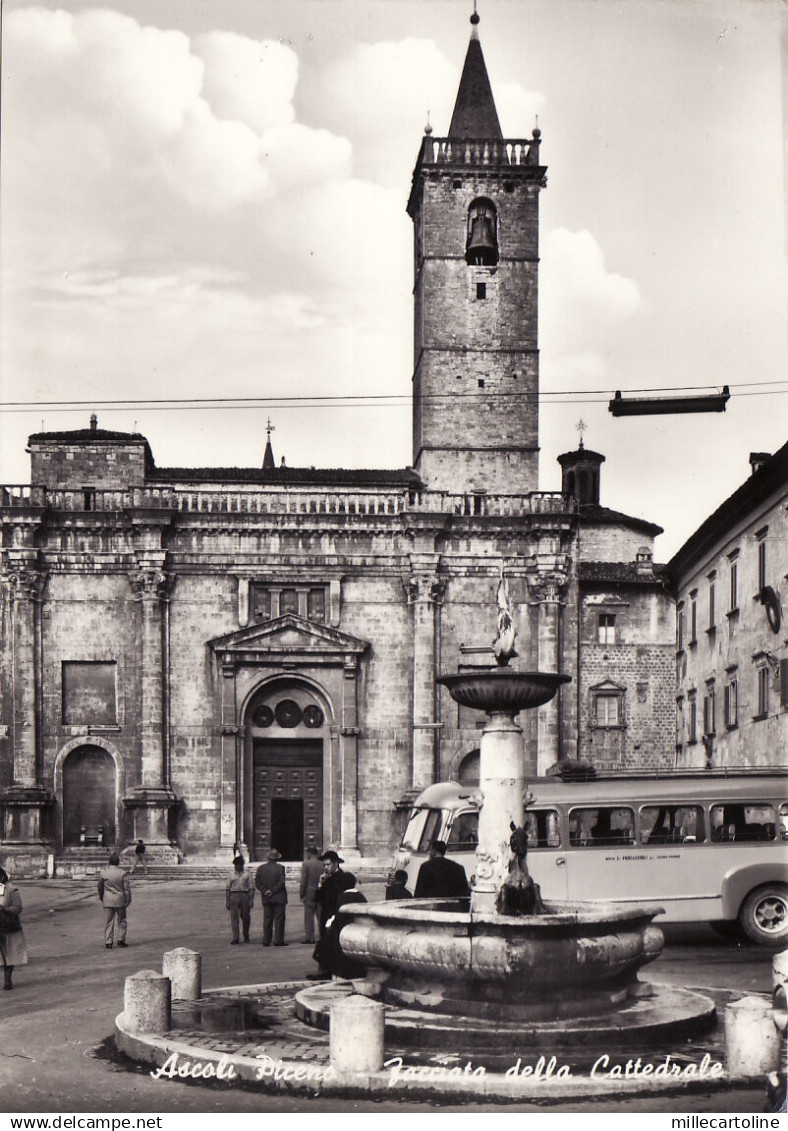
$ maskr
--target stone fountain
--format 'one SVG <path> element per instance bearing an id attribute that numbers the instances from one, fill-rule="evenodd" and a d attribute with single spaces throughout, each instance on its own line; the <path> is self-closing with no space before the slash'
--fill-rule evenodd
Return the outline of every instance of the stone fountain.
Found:
<path id="1" fill-rule="evenodd" d="M 340 932 L 342 951 L 363 963 L 368 975 L 355 988 L 387 1004 L 387 1033 L 401 1041 L 438 1044 L 449 1040 L 453 1047 L 511 1047 L 511 1041 L 533 1045 L 549 1039 L 555 1044 L 604 1040 L 623 1042 L 691 1030 L 714 1019 L 707 1000 L 681 991 L 655 991 L 637 979 L 638 970 L 661 953 L 664 936 L 651 922 L 662 909 L 596 901 L 575 904 L 543 902 L 527 871 L 524 819 L 528 801 L 523 734 L 515 716 L 548 702 L 570 677 L 559 673 L 521 672 L 508 668 L 515 651 L 515 623 L 503 571 L 497 591 L 498 635 L 492 644 L 497 666 L 439 677 L 456 702 L 487 713 L 480 745 L 480 813 L 475 875 L 470 899 L 424 900 L 357 905 L 342 910 L 351 920 Z M 297 1013 L 310 1024 L 326 1025 L 331 1002 L 342 991 L 338 982 L 326 988 L 312 987 L 296 996 Z M 508 913 L 525 907 L 530 913 Z"/>

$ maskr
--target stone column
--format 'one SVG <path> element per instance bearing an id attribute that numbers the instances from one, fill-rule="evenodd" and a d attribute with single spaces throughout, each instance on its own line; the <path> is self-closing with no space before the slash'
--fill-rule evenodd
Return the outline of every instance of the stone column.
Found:
<path id="1" fill-rule="evenodd" d="M 0 798 L 4 813 L 3 839 L 12 851 L 15 845 L 19 850 L 14 856 L 33 854 L 37 860 L 44 843 L 44 813 L 52 804 L 52 796 L 43 784 L 43 763 L 41 706 L 42 652 L 41 604 L 46 575 L 40 565 L 38 550 L 27 548 L 9 548 L 4 554 L 3 587 L 6 595 L 11 667 L 12 712 L 8 732 L 12 755 L 12 781 Z M 30 536 L 16 541 L 30 542 Z"/>
<path id="2" fill-rule="evenodd" d="M 548 572 L 540 572 L 529 578 L 538 606 L 538 646 L 537 667 L 539 671 L 554 673 L 561 671 L 562 664 L 561 645 L 562 612 L 567 575 L 565 571 L 554 569 Z M 554 698 L 538 709 L 538 758 L 535 771 L 540 775 L 563 756 L 562 731 L 563 724 L 561 690 L 559 689 Z"/>
<path id="3" fill-rule="evenodd" d="M 141 755 L 140 764 L 140 779 L 132 797 L 124 802 L 133 815 L 133 838 L 143 838 L 154 850 L 158 847 L 164 851 L 171 848 L 168 828 L 170 811 L 177 802 L 169 781 L 169 747 L 166 723 L 168 712 L 166 697 L 168 657 L 165 653 L 165 633 L 164 606 L 168 599 L 168 588 L 173 578 L 165 571 L 166 552 L 139 555 L 137 569 L 129 578 L 141 607 L 141 690 L 139 730 Z M 160 859 L 163 852 L 154 852 Z"/>
<path id="4" fill-rule="evenodd" d="M 358 854 L 357 813 L 358 789 L 358 743 L 357 658 L 351 655 L 344 658 L 343 677 L 342 723 L 340 729 L 340 851 L 351 856 Z"/>
<path id="5" fill-rule="evenodd" d="M 236 843 L 242 843 L 244 838 L 243 785 L 242 779 L 243 767 L 243 736 L 237 720 L 236 681 L 236 664 L 230 659 L 222 659 L 220 663 L 221 695 L 221 755 L 220 846 L 231 850 Z"/>
<path id="6" fill-rule="evenodd" d="M 438 555 L 412 555 L 414 572 L 407 583 L 408 601 L 413 610 L 413 694 L 412 717 L 413 743 L 411 787 L 419 791 L 437 779 L 436 732 L 436 638 L 444 580 L 436 575 Z"/>
<path id="7" fill-rule="evenodd" d="M 472 912 L 489 913 L 495 911 L 496 898 L 508 874 L 510 821 L 518 828 L 524 824 L 524 793 L 526 782 L 535 773 L 529 757 L 527 767 L 522 730 L 511 713 L 491 711 L 482 733 L 480 744 L 480 780 L 483 790 L 483 804 L 479 814 L 478 846 L 476 856 L 476 879 L 472 895 Z"/>

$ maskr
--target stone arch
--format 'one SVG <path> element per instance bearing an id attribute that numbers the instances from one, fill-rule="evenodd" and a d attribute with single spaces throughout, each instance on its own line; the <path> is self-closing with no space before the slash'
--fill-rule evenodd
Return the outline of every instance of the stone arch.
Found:
<path id="1" fill-rule="evenodd" d="M 125 775 L 122 757 L 116 749 L 101 736 L 83 735 L 66 743 L 58 752 L 53 769 L 53 783 L 57 806 L 57 834 L 59 842 L 63 847 L 78 847 L 81 842 L 79 829 L 85 827 L 85 843 L 119 846 L 122 842 L 123 816 L 122 800 L 125 790 Z M 91 783 L 92 790 L 85 792 L 85 782 Z"/>
<path id="2" fill-rule="evenodd" d="M 461 751 L 456 754 L 452 761 L 450 775 L 452 780 L 471 787 L 478 787 L 480 779 L 479 774 L 480 749 L 476 747 L 470 750 Z"/>
<path id="3" fill-rule="evenodd" d="M 243 743 L 243 839 L 255 859 L 263 858 L 268 847 L 276 847 L 287 860 L 302 860 L 307 843 L 322 845 L 325 831 L 331 824 L 332 790 L 338 754 L 339 727 L 336 722 L 336 710 L 330 694 L 319 682 L 301 673 L 279 672 L 258 681 L 246 696 L 241 708 Z"/>

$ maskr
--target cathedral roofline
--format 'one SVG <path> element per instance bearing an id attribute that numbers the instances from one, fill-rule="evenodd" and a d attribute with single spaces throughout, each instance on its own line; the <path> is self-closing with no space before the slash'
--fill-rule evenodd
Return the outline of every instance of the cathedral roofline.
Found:
<path id="1" fill-rule="evenodd" d="M 352 469 L 279 467 L 272 468 L 207 467 L 195 468 L 156 468 L 151 481 L 172 483 L 177 481 L 206 483 L 235 482 L 283 485 L 374 486 L 419 487 L 422 481 L 413 469 Z"/>

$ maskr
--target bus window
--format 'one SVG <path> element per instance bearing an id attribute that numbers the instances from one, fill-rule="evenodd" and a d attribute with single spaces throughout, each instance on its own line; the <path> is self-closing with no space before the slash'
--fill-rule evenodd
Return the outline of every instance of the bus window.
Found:
<path id="1" fill-rule="evenodd" d="M 788 840 L 788 803 L 782 803 L 780 806 L 780 834 L 782 840 Z"/>
<path id="2" fill-rule="evenodd" d="M 711 839 L 718 842 L 765 841 L 772 841 L 776 839 L 776 820 L 774 806 L 762 804 L 730 804 L 712 806 L 710 815 L 711 819 Z"/>
<path id="3" fill-rule="evenodd" d="M 402 842 L 402 848 L 414 851 L 428 851 L 433 840 L 439 836 L 442 817 L 442 809 L 417 809 L 412 814 L 405 831 Z"/>
<path id="4" fill-rule="evenodd" d="M 640 840 L 644 844 L 697 843 L 705 840 L 704 815 L 700 806 L 662 804 L 664 805 L 645 806 L 640 810 L 641 824 Z"/>
<path id="5" fill-rule="evenodd" d="M 467 811 L 458 814 L 454 817 L 447 843 L 447 848 L 450 853 L 454 852 L 475 851 L 478 843 L 478 824 L 479 816 L 478 811 Z"/>
<path id="6" fill-rule="evenodd" d="M 535 848 L 560 847 L 561 842 L 560 837 L 558 812 L 554 810 L 529 810 L 525 814 L 525 826 L 528 836 L 528 844 L 529 850 Z"/>
<path id="7" fill-rule="evenodd" d="M 570 814 L 570 846 L 614 846 L 634 844 L 634 814 L 631 808 L 596 807 L 595 808 L 573 809 Z"/>

